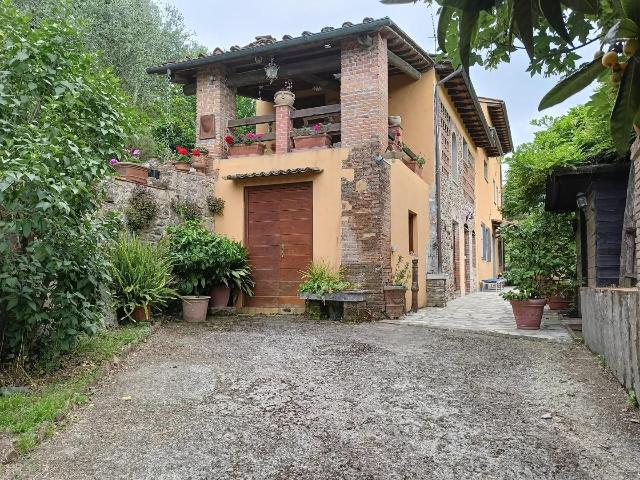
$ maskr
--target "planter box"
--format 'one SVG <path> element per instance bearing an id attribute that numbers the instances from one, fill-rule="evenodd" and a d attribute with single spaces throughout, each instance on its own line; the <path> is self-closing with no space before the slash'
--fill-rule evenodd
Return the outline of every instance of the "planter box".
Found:
<path id="1" fill-rule="evenodd" d="M 421 176 L 423 171 L 423 166 L 419 165 L 416 161 L 412 160 L 403 160 L 403 163 L 410 169 L 415 173 Z"/>
<path id="2" fill-rule="evenodd" d="M 240 144 L 234 145 L 229 146 L 229 157 L 252 156 L 263 155 L 266 147 L 263 143 L 254 143 L 249 145 Z"/>
<path id="3" fill-rule="evenodd" d="M 192 165 L 195 170 L 200 173 L 205 173 L 206 169 L 206 162 L 203 160 L 199 161 L 193 161 Z"/>
<path id="4" fill-rule="evenodd" d="M 189 172 L 191 168 L 191 164 L 186 162 L 177 162 L 175 163 L 174 164 L 176 171 Z"/>
<path id="5" fill-rule="evenodd" d="M 384 290 L 385 306 L 385 311 L 388 316 L 393 319 L 396 319 L 402 316 L 405 312 L 405 299 L 406 287 L 402 286 L 386 286 L 382 289 Z"/>
<path id="6" fill-rule="evenodd" d="M 299 136 L 293 137 L 294 147 L 296 149 L 302 149 L 325 148 L 331 146 L 332 143 L 331 138 L 328 134 L 319 134 L 317 135 Z"/>
<path id="7" fill-rule="evenodd" d="M 148 173 L 149 171 L 147 167 L 138 164 L 127 162 L 120 162 L 115 165 L 115 169 L 119 177 L 136 182 L 142 184 L 147 184 Z"/>
<path id="8" fill-rule="evenodd" d="M 366 308 L 366 302 L 369 291 L 359 291 L 353 290 L 333 293 L 325 295 L 313 294 L 299 294 L 300 298 L 306 300 L 306 311 L 309 315 L 323 319 L 357 321 L 370 320 L 370 314 Z"/>
<path id="9" fill-rule="evenodd" d="M 550 296 L 548 300 L 549 309 L 554 311 L 565 310 L 569 310 L 574 300 L 558 296 Z"/>
<path id="10" fill-rule="evenodd" d="M 324 295 L 305 293 L 299 294 L 299 298 L 306 300 L 336 301 L 343 302 L 359 302 L 366 301 L 368 293 L 367 291 L 358 291 L 354 290 L 352 291 L 345 291 L 332 293 Z"/>

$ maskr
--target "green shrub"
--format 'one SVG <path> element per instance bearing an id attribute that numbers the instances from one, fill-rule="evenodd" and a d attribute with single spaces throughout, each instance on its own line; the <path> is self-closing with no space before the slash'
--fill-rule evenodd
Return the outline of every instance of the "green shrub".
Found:
<path id="1" fill-rule="evenodd" d="M 341 269 L 335 269 L 328 264 L 323 262 L 313 262 L 302 274 L 303 281 L 299 287 L 299 292 L 311 294 L 324 295 L 345 290 L 350 287 L 349 282 L 345 281 L 343 277 L 343 273 Z"/>
<path id="2" fill-rule="evenodd" d="M 131 315 L 136 307 L 158 307 L 165 306 L 167 301 L 177 297 L 177 293 L 171 286 L 173 282 L 171 257 L 164 241 L 157 244 L 143 241 L 136 235 L 121 234 L 110 250 L 112 286 L 111 288 L 115 305 L 124 318 L 132 319 Z"/>
<path id="3" fill-rule="evenodd" d="M 20 358 L 27 360 L 46 350 L 53 351 L 68 350 L 79 333 L 93 333 L 102 321 L 104 308 L 100 287 L 109 283 L 105 243 L 107 232 L 97 214 L 102 198 L 101 182 L 110 175 L 109 159 L 117 157 L 131 128 L 128 101 L 112 73 L 103 69 L 98 59 L 86 53 L 80 36 L 65 20 L 39 21 L 15 10 L 7 0 L 0 0 L 1 47 L 0 52 L 0 208 L 0 361 Z"/>
<path id="4" fill-rule="evenodd" d="M 503 293 L 503 297 L 508 300 L 522 300 L 532 298 L 543 298 L 554 294 L 559 282 L 574 281 L 576 277 L 576 253 L 573 229 L 573 214 L 554 214 L 538 209 L 525 218 L 516 222 L 506 224 L 501 227 L 501 233 L 507 254 L 505 277 L 517 290 Z"/>
<path id="5" fill-rule="evenodd" d="M 158 207 L 154 195 L 147 189 L 140 186 L 136 186 L 129 199 L 129 204 L 125 211 L 127 226 L 131 232 L 138 233 L 148 227 L 157 218 Z"/>
<path id="6" fill-rule="evenodd" d="M 216 263 L 216 269 L 213 276 L 213 282 L 231 287 L 236 293 L 240 291 L 247 295 L 253 295 L 254 282 L 248 260 L 248 253 L 245 247 L 239 242 L 231 240 L 225 237 L 218 237 L 218 243 L 216 247 L 218 260 Z"/>
<path id="7" fill-rule="evenodd" d="M 399 255 L 393 272 L 391 282 L 393 286 L 404 286 L 406 289 L 410 274 L 410 269 L 409 262 L 404 260 L 403 256 Z"/>
<path id="8" fill-rule="evenodd" d="M 184 221 L 189 221 L 198 220 L 202 218 L 202 210 L 196 202 L 190 200 L 184 199 L 186 200 L 177 200 L 172 203 L 172 207 L 179 217 Z"/>
<path id="9" fill-rule="evenodd" d="M 221 215 L 224 210 L 225 202 L 222 198 L 211 195 L 207 196 L 207 204 L 210 212 L 215 215 Z"/>

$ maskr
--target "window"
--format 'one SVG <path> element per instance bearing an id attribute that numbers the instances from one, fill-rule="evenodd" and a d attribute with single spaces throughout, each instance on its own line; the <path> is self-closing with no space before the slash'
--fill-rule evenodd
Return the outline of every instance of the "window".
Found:
<path id="1" fill-rule="evenodd" d="M 459 178 L 459 161 L 458 152 L 457 137 L 455 133 L 452 133 L 452 174 L 453 180 L 457 181 Z"/>
<path id="2" fill-rule="evenodd" d="M 408 225 L 409 253 L 416 253 L 415 247 L 417 244 L 416 233 L 417 235 L 417 215 L 413 212 L 409 211 L 408 216 Z"/>
<path id="3" fill-rule="evenodd" d="M 492 245 L 491 230 L 483 224 L 481 225 L 482 235 L 482 260 L 491 261 L 492 253 Z"/>
<path id="4" fill-rule="evenodd" d="M 488 165 L 488 161 L 485 157 L 484 162 L 484 177 L 486 181 L 488 181 L 489 171 Z"/>

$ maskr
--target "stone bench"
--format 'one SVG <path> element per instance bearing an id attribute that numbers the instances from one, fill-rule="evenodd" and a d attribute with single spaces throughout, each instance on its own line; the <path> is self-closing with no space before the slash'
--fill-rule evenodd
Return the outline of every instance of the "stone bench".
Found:
<path id="1" fill-rule="evenodd" d="M 369 292 L 364 290 L 352 290 L 327 294 L 325 295 L 302 293 L 298 296 L 306 301 L 306 313 L 317 318 L 335 320 L 360 321 L 370 320 L 371 315 L 366 307 L 366 303 Z"/>

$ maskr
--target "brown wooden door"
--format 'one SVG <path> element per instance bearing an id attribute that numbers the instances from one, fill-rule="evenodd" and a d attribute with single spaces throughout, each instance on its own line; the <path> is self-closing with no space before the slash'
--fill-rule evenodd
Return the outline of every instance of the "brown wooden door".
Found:
<path id="1" fill-rule="evenodd" d="M 256 283 L 254 296 L 247 299 L 246 306 L 253 307 L 284 308 L 294 306 L 303 306 L 305 302 L 298 298 L 297 290 L 301 280 L 301 272 L 312 262 L 313 213 L 312 182 L 305 183 L 251 187 L 245 188 L 246 222 L 246 242 Z"/>

